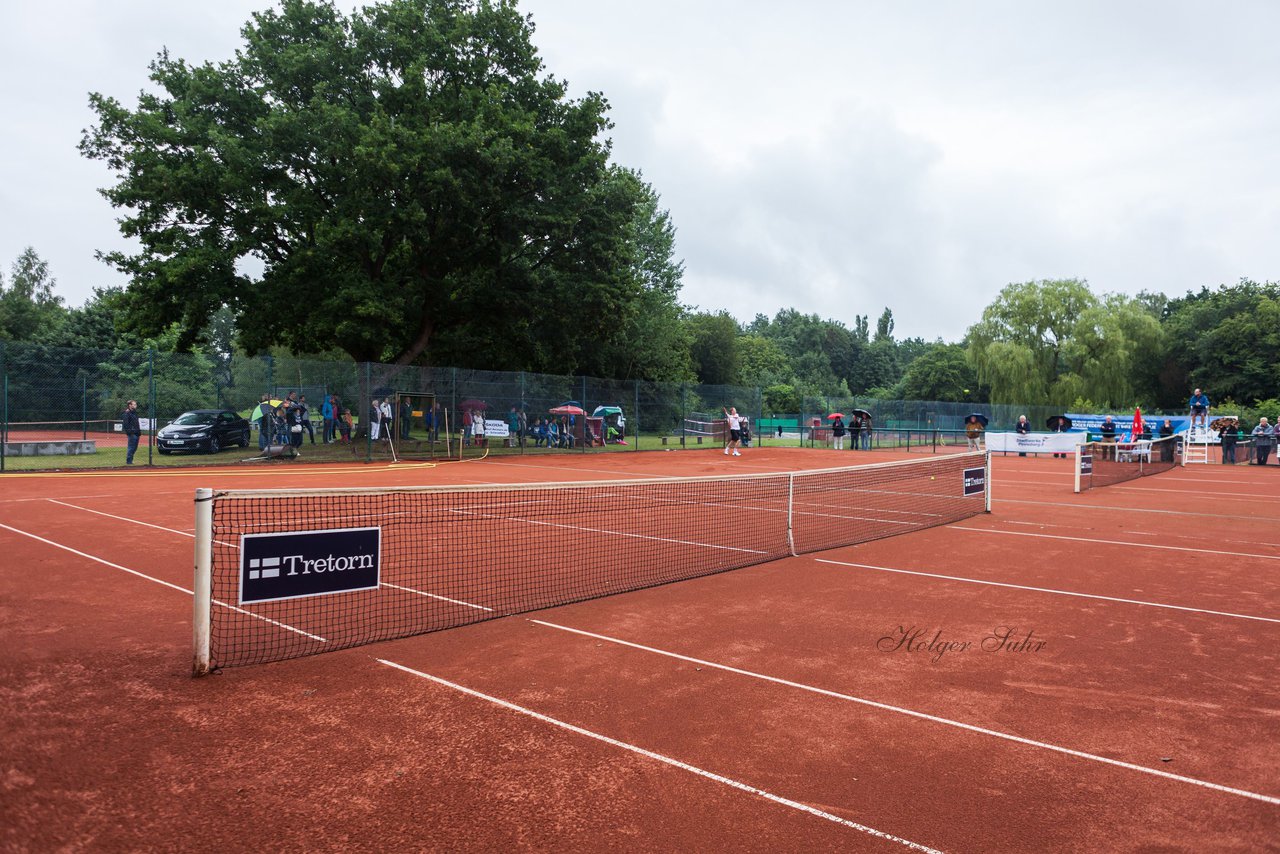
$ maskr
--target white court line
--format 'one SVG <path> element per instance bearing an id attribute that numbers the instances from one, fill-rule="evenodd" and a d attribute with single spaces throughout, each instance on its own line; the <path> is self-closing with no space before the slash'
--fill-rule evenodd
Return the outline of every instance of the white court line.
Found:
<path id="1" fill-rule="evenodd" d="M 379 663 L 482 700 L 576 734 L 619 748 L 759 797 L 769 801 L 858 831 L 886 841 L 897 843 L 913 850 L 941 854 L 935 849 L 890 834 L 796 801 L 766 791 L 667 756 L 578 726 L 549 716 L 530 709 L 386 659 L 376 659 Z"/>
<path id="2" fill-rule="evenodd" d="M 1274 618 L 1190 607 L 1157 602 L 1138 600 L 1102 595 L 979 579 L 850 562 L 821 558 L 813 558 L 816 562 L 848 567 L 860 568 L 891 573 L 910 575 L 1035 592 L 1175 610 L 1234 618 L 1276 623 L 1280 623 L 1280 618 Z"/>
<path id="3" fill-rule="evenodd" d="M 1021 744 L 1167 779 L 1280 806 L 1280 798 L 1244 790 L 1109 758 L 933 715 L 780 678 L 688 656 L 570 627 L 537 620 L 528 620 L 535 624 L 600 640 L 788 687 L 944 725 Z"/>
<path id="4" fill-rule="evenodd" d="M 1119 545 L 1150 549 L 1165 550 L 1262 559 L 1271 560 L 1280 560 L 1280 555 L 1269 555 L 1197 548 L 1172 546 L 1156 544 L 1108 540 L 1092 538 L 1010 531 L 952 525 L 950 529 L 982 533 L 1053 539 L 1101 544 Z"/>
<path id="5" fill-rule="evenodd" d="M 471 608 L 488 612 L 494 612 L 495 609 L 484 606 L 431 593 L 425 591 L 396 584 L 383 581 L 380 586 L 388 587 L 406 592 L 455 604 Z"/>
<path id="6" fill-rule="evenodd" d="M 661 537 L 635 533 L 548 522 L 540 520 L 499 515 L 459 509 L 452 509 L 448 512 L 459 514 L 548 527 L 646 540 L 714 549 L 757 554 L 771 554 L 769 551 Z"/>
<path id="7" fill-rule="evenodd" d="M 74 554 L 78 556 L 133 575 L 192 596 L 194 591 L 145 574 L 139 571 L 128 568 L 25 531 L 0 523 L 0 527 Z M 219 600 L 213 599 L 214 604 L 304 636 L 322 643 L 327 643 L 326 639 L 289 625 L 242 609 Z"/>
<path id="8" fill-rule="evenodd" d="M 66 507 L 79 510 L 114 519 L 163 531 L 178 534 L 190 538 L 195 538 L 195 533 L 158 525 L 131 518 L 119 516 L 94 509 L 72 504 L 56 499 L 49 498 L 44 500 Z M 237 544 L 228 543 L 221 541 L 214 541 L 221 545 L 237 549 Z"/>
<path id="9" fill-rule="evenodd" d="M 1252 523 L 1280 521 L 1270 516 L 1253 517 L 1236 514 L 1219 514 L 1147 508 L 1138 508 L 1130 506 L 1091 504 L 1087 505 L 1067 504 L 1060 502 L 1009 499 L 993 497 L 993 503 L 1024 504 L 1059 508 L 1068 507 L 1095 510 L 1106 510 L 1126 512 L 1235 520 Z"/>

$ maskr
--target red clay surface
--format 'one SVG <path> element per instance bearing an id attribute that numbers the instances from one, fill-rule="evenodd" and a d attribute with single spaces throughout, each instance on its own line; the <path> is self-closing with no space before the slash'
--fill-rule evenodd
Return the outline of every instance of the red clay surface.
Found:
<path id="1" fill-rule="evenodd" d="M 26 475 L 0 477 L 0 738 L 0 847 L 4 850 L 691 850 L 1198 851 L 1278 851 L 1280 807 L 1280 470 L 1198 466 L 1074 496 L 1069 461 L 994 456 L 994 512 L 950 526 L 443 632 L 194 679 L 189 676 L 194 488 L 534 482 L 811 469 L 895 458 L 885 453 L 753 449 L 740 459 L 699 451 L 499 460 L 398 468 L 358 465 L 300 468 Z"/>

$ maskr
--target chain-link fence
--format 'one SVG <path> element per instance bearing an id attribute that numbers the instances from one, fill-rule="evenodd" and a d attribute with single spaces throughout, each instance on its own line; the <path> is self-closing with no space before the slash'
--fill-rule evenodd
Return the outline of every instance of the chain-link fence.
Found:
<path id="1" fill-rule="evenodd" d="M 232 463 L 271 454 L 276 438 L 269 415 L 290 398 L 306 406 L 303 429 L 285 435 L 290 454 L 323 461 L 462 458 L 481 455 L 709 448 L 718 441 L 705 427 L 731 405 L 749 420 L 753 444 L 823 445 L 830 441 L 829 414 L 867 412 L 874 432 L 861 445 L 937 452 L 962 442 L 963 418 L 975 411 L 989 418 L 988 430 L 1008 430 L 1025 413 L 1038 430 L 1055 410 L 1045 407 L 847 398 L 804 397 L 800 413 L 765 412 L 761 388 L 621 380 L 443 367 L 434 368 L 268 356 L 249 358 L 127 350 L 66 349 L 0 341 L 0 470 L 18 468 L 107 467 L 124 464 L 126 455 L 121 416 L 129 400 L 136 400 L 143 432 L 135 462 Z M 243 419 L 212 454 L 180 455 L 157 434 L 184 412 L 227 409 Z M 392 423 L 375 437 L 371 425 L 384 414 Z M 267 435 L 262 434 L 264 396 L 267 402 Z"/>

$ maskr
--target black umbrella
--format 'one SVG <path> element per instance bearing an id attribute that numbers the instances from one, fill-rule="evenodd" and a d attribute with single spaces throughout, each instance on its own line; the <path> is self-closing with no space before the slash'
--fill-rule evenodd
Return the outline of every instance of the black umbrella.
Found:
<path id="1" fill-rule="evenodd" d="M 1049 430 L 1054 431 L 1063 431 L 1070 430 L 1073 424 L 1070 418 L 1065 415 L 1052 415 L 1046 421 L 1046 425 Z"/>
<path id="2" fill-rule="evenodd" d="M 870 412 L 864 409 L 852 409 L 853 414 L 861 418 L 861 419 L 868 420 L 872 417 Z"/>
<path id="3" fill-rule="evenodd" d="M 965 417 L 965 423 L 968 423 L 975 419 L 980 422 L 984 428 L 988 425 L 989 421 L 988 417 L 980 413 L 971 413 Z"/>

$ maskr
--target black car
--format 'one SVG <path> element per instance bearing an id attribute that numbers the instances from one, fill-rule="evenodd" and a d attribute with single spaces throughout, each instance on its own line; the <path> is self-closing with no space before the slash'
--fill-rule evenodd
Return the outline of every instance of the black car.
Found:
<path id="1" fill-rule="evenodd" d="M 204 451 L 215 454 L 224 447 L 235 445 L 247 447 L 250 441 L 250 426 L 248 421 L 233 411 L 216 409 L 186 411 L 157 433 L 157 444 L 160 454 L 168 454 L 175 451 Z"/>

